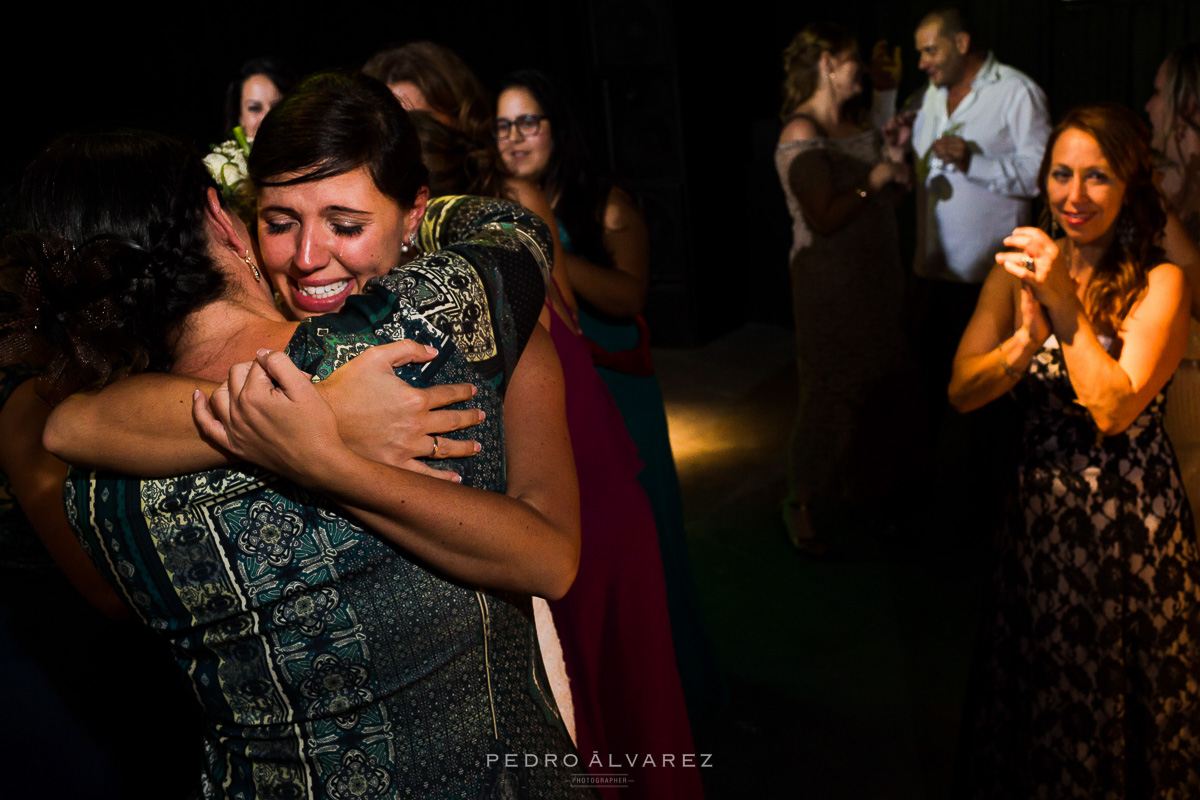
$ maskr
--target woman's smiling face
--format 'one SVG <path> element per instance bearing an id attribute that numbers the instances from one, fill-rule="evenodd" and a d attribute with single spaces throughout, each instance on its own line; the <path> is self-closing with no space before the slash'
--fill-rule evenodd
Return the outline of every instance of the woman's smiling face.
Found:
<path id="1" fill-rule="evenodd" d="M 371 278 L 381 276 L 400 263 L 402 243 L 417 229 L 424 211 L 426 193 L 420 194 L 412 209 L 405 209 L 378 189 L 369 173 L 363 167 L 324 179 L 284 186 L 263 186 L 259 194 L 258 235 L 261 258 L 274 287 L 292 317 L 298 319 L 339 310 L 349 296 L 359 293 Z"/>
<path id="2" fill-rule="evenodd" d="M 540 118 L 544 111 L 530 92 L 523 87 L 511 87 L 500 93 L 497 106 L 497 120 L 508 120 L 510 127 L 509 136 L 498 140 L 498 147 L 506 169 L 515 177 L 538 181 L 542 179 L 548 166 L 553 148 L 550 121 L 546 119 L 538 119 L 534 130 L 527 134 L 520 131 L 519 121 L 523 118 Z"/>
<path id="3" fill-rule="evenodd" d="M 1121 211 L 1126 185 L 1115 172 L 1095 138 L 1080 129 L 1068 127 L 1054 142 L 1047 184 L 1047 198 L 1053 215 L 1071 240 L 1080 245 L 1088 244 L 1101 238 L 1111 231 Z"/>

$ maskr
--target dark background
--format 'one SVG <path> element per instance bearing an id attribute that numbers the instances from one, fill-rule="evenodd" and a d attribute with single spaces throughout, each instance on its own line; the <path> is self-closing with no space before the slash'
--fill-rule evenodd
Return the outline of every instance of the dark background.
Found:
<path id="1" fill-rule="evenodd" d="M 602 162 L 636 189 L 652 227 L 653 284 L 648 313 L 658 344 L 699 344 L 748 321 L 789 322 L 786 260 L 791 230 L 771 158 L 777 133 L 781 50 L 800 27 L 816 19 L 835 19 L 857 31 L 865 53 L 879 37 L 903 46 L 905 66 L 901 98 L 924 84 L 911 43 L 915 22 L 932 4 L 915 0 L 864 0 L 722 3 L 714 14 L 671 0 L 511 0 L 504 2 L 382 3 L 384 2 L 158 6 L 152 13 L 117 10 L 108 5 L 67 12 L 55 3 L 22 9 L 26 20 L 8 26 L 1 62 L 8 101 L 5 156 L 0 161 L 0 197 L 10 198 L 21 169 L 35 151 L 61 132 L 118 125 L 162 129 L 203 146 L 221 139 L 222 93 L 243 60 L 263 54 L 285 59 L 298 74 L 330 66 L 358 67 L 377 49 L 424 37 L 454 47 L 490 87 L 518 66 L 539 66 L 573 86 Z M 1046 90 L 1055 116 L 1078 102 L 1107 99 L 1142 108 L 1158 64 L 1170 47 L 1200 35 L 1200 4 L 1183 0 L 1009 0 L 969 3 L 981 36 L 1001 60 L 1027 72 Z M 905 206 L 900 207 L 902 230 L 909 228 Z"/>

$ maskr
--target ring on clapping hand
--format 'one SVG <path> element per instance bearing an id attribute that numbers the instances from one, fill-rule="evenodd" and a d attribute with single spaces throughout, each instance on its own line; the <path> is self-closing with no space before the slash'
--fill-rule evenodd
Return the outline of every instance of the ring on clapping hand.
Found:
<path id="1" fill-rule="evenodd" d="M 1031 272 L 1035 271 L 1035 264 L 1034 259 L 1026 255 L 1023 259 L 1022 263 L 1026 270 Z"/>
<path id="2" fill-rule="evenodd" d="M 433 435 L 433 450 L 429 458 L 436 458 L 438 454 L 439 446 L 438 437 Z"/>

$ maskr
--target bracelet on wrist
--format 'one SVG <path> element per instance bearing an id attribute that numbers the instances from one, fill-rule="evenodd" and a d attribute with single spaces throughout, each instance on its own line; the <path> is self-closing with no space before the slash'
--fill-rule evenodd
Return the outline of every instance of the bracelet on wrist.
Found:
<path id="1" fill-rule="evenodd" d="M 1000 364 L 1005 374 L 1014 379 L 1020 380 L 1023 374 L 1008 363 L 999 345 L 996 350 L 1000 360 Z"/>

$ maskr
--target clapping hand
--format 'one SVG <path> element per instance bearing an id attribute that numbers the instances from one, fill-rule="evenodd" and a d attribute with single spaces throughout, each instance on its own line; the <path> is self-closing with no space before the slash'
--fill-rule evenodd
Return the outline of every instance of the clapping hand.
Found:
<path id="1" fill-rule="evenodd" d="M 1042 229 L 1031 227 L 1020 227 L 1004 240 L 1003 244 L 1018 250 L 996 253 L 996 261 L 1029 288 L 1039 303 L 1054 308 L 1077 297 L 1077 286 L 1057 245 Z"/>

